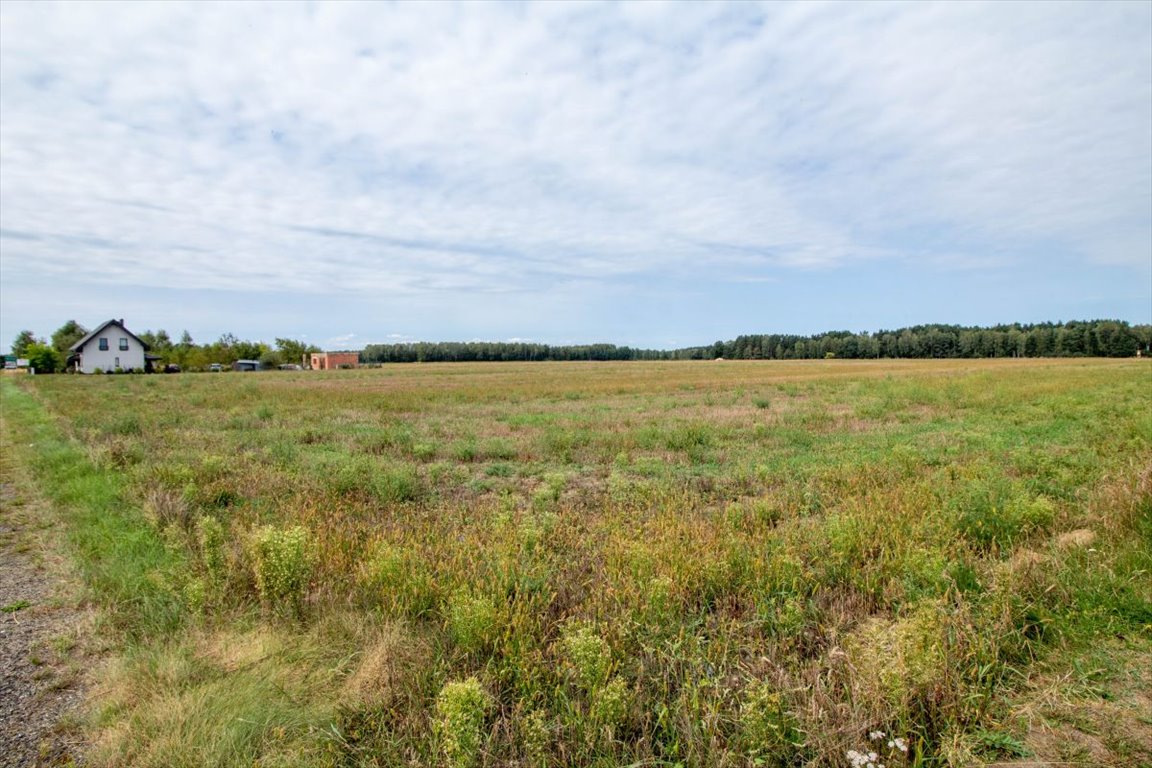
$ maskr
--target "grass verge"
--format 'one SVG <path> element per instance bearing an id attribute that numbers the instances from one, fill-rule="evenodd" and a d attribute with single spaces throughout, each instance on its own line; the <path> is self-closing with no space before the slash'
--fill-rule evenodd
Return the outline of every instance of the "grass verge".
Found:
<path id="1" fill-rule="evenodd" d="M 114 628 L 131 641 L 168 635 L 180 627 L 185 616 L 181 598 L 171 589 L 171 575 L 182 566 L 182 554 L 165 546 L 160 536 L 124 498 L 121 478 L 113 472 L 97 468 L 89 461 L 84 451 L 62 434 L 56 422 L 32 396 L 7 380 L 1 382 L 4 413 L 21 432 L 21 440 L 14 443 L 46 497 L 52 502 L 65 523 L 67 543 L 94 600 L 102 607 Z"/>

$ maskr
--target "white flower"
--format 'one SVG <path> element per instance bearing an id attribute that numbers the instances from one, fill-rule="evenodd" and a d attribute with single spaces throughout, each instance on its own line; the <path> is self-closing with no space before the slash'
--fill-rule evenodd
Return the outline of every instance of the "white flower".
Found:
<path id="1" fill-rule="evenodd" d="M 884 738 L 885 734 L 883 731 L 876 730 L 869 733 L 869 740 L 875 741 Z"/>
<path id="2" fill-rule="evenodd" d="M 902 738 L 896 738 L 889 743 L 889 747 L 894 747 L 904 753 L 907 753 L 908 749 L 908 745 L 906 740 Z"/>

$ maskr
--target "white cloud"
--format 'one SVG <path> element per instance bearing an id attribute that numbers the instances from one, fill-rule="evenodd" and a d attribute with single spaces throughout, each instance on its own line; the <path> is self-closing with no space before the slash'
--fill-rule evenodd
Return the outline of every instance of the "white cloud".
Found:
<path id="1" fill-rule="evenodd" d="M 48 277 L 97 284 L 377 295 L 479 297 L 645 278 L 771 280 L 784 269 L 830 269 L 877 258 L 987 267 L 1047 248 L 1095 263 L 1147 269 L 1152 251 L 1152 12 L 1147 4 L 619 4 L 38 4 L 0 4 L 0 253 L 4 284 Z"/>

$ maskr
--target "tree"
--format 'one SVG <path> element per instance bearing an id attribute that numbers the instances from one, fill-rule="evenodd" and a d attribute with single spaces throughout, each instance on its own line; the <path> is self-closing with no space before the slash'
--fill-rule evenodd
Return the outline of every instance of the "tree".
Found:
<path id="1" fill-rule="evenodd" d="M 268 350 L 267 346 L 260 342 L 238 341 L 231 346 L 231 353 L 236 356 L 231 360 L 243 359 L 260 360 Z"/>
<path id="2" fill-rule="evenodd" d="M 30 367 L 38 373 L 53 373 L 61 367 L 62 356 L 51 346 L 41 343 L 33 343 L 27 347 L 26 354 Z"/>
<path id="3" fill-rule="evenodd" d="M 69 320 L 53 333 L 51 338 L 52 342 L 52 347 L 63 356 L 67 356 L 71 346 L 85 336 L 89 331 L 74 320 Z"/>
<path id="4" fill-rule="evenodd" d="M 43 340 L 38 340 L 30 330 L 24 330 L 20 332 L 12 343 L 11 348 L 12 354 L 19 358 L 26 358 L 28 348 L 34 344 L 43 343 Z"/>
<path id="5" fill-rule="evenodd" d="M 304 356 L 314 352 L 322 351 L 317 347 L 303 342 L 290 339 L 280 338 L 276 338 L 275 343 L 281 359 L 284 363 L 301 364 Z"/>
<path id="6" fill-rule="evenodd" d="M 169 336 L 165 330 L 161 329 L 154 333 L 149 330 L 139 334 L 139 338 L 147 345 L 152 352 L 158 355 L 163 355 L 172 349 L 173 344 Z"/>
<path id="7" fill-rule="evenodd" d="M 175 345 L 171 345 L 166 332 L 162 331 L 158 332 L 157 337 L 157 341 L 161 340 L 159 335 L 163 334 L 164 339 L 168 341 L 169 345 L 167 349 L 160 353 L 166 361 L 172 361 L 184 368 L 188 366 L 190 356 L 195 349 L 195 345 L 189 332 L 184 330 L 179 343 Z"/>

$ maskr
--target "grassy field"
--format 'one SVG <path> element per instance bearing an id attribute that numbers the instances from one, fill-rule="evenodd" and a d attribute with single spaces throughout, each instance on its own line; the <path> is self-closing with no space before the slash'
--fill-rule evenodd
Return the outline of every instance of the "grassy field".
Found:
<path id="1" fill-rule="evenodd" d="M 1152 366 L 1141 360 L 440 364 L 341 372 L 27 378 L 4 381 L 4 413 L 30 435 L 27 460 L 72 529 L 75 554 L 119 650 L 95 697 L 93 766 L 748 766 L 851 765 L 856 752 L 889 766 L 962 765 L 1029 756 L 1044 728 L 1071 724 L 1093 735 L 1092 745 L 1057 757 L 1118 765 L 1152 764 L 1147 667 L 1152 647 Z M 1099 701 L 1111 702 L 1110 729 L 1085 723 Z"/>

